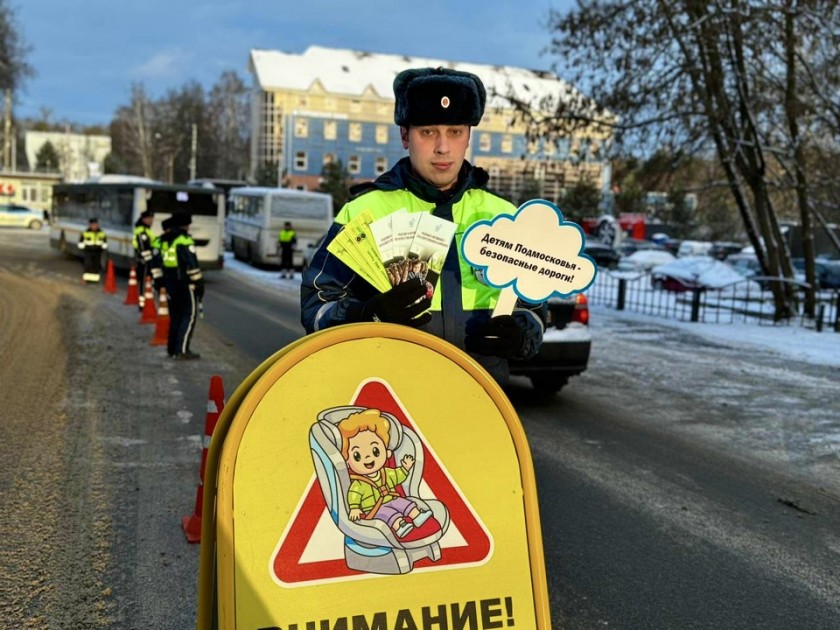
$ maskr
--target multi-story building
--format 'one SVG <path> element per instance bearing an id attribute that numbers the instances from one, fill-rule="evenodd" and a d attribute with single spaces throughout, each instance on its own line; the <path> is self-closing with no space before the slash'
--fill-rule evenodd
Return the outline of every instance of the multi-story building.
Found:
<path id="1" fill-rule="evenodd" d="M 268 164 L 274 165 L 290 187 L 317 190 L 324 164 L 340 159 L 355 181 L 373 180 L 406 154 L 393 121 L 393 78 L 402 70 L 414 67 L 445 67 L 477 74 L 487 87 L 488 103 L 481 124 L 473 130 L 467 159 L 490 172 L 490 187 L 518 202 L 523 194 L 559 202 L 565 190 L 584 177 L 603 190 L 609 190 L 609 162 L 602 158 L 609 137 L 602 131 L 589 130 L 548 142 L 544 140 L 528 141 L 528 128 L 511 106 L 508 94 L 528 103 L 535 109 L 543 102 L 562 98 L 573 88 L 550 73 L 522 69 L 311 46 L 301 54 L 252 49 L 248 68 L 253 75 L 251 164 L 254 170 Z"/>
<path id="2" fill-rule="evenodd" d="M 28 162 L 32 171 L 36 171 L 37 155 L 46 142 L 50 142 L 56 150 L 59 158 L 59 171 L 65 182 L 82 181 L 100 175 L 104 172 L 104 160 L 111 151 L 111 136 L 81 134 L 53 131 L 27 131 L 25 135 L 25 149 Z"/>

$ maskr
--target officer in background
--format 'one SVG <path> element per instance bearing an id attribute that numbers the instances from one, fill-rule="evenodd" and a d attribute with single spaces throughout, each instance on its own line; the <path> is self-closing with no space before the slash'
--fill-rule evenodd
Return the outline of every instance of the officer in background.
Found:
<path id="1" fill-rule="evenodd" d="M 293 256 L 294 246 L 297 244 L 296 233 L 290 222 L 285 222 L 284 229 L 279 232 L 278 237 L 278 252 L 280 256 L 280 269 L 281 267 L 280 279 L 286 277 L 286 270 L 289 278 L 294 278 Z"/>
<path id="2" fill-rule="evenodd" d="M 163 283 L 167 291 L 170 316 L 170 325 L 167 349 L 169 356 L 178 360 L 190 360 L 199 359 L 200 355 L 190 350 L 190 344 L 199 308 L 199 302 L 203 299 L 204 283 L 197 259 L 194 242 L 188 231 L 192 218 L 187 214 L 175 214 L 169 220 L 170 230 L 160 237 L 160 258 L 162 263 Z"/>
<path id="3" fill-rule="evenodd" d="M 394 80 L 395 122 L 399 127 L 402 144 L 409 154 L 374 182 L 353 187 L 351 200 L 343 207 L 303 276 L 301 287 L 301 320 L 307 333 L 346 323 L 379 321 L 421 328 L 470 353 L 500 384 L 506 381 L 509 374 L 508 358 L 525 359 L 537 354 L 544 332 L 543 307 L 519 303 L 512 315 L 491 316 L 500 291 L 484 284 L 458 252 L 461 236 L 474 222 L 516 213 L 516 206 L 487 189 L 489 174 L 465 160 L 471 128 L 478 125 L 485 109 L 486 91 L 479 77 L 473 74 L 444 68 L 423 68 L 401 71 Z M 377 220 L 402 208 L 412 213 L 427 212 L 456 224 L 456 234 L 431 298 L 422 282 L 406 281 L 381 294 L 329 251 L 328 246 L 345 225 L 367 209 Z"/>
<path id="4" fill-rule="evenodd" d="M 138 283 L 141 288 L 145 286 L 146 278 L 151 272 L 153 253 L 153 246 L 155 238 L 151 228 L 154 217 L 154 212 L 147 210 L 141 214 L 134 227 L 132 243 L 134 249 Z M 145 300 L 145 291 L 140 291 L 138 300 L 139 310 L 143 311 Z"/>
<path id="5" fill-rule="evenodd" d="M 163 269 L 163 264 L 161 252 L 162 239 L 171 231 L 172 217 L 162 220 L 161 226 L 163 231 L 161 235 L 154 238 L 152 242 L 152 257 L 149 271 L 153 280 L 153 288 L 158 295 L 164 286 Z"/>
<path id="6" fill-rule="evenodd" d="M 102 254 L 108 247 L 106 233 L 100 229 L 99 223 L 97 218 L 91 217 L 89 221 L 88 229 L 83 232 L 80 236 L 78 246 L 83 252 L 83 281 L 87 283 L 99 283 L 102 269 Z"/>

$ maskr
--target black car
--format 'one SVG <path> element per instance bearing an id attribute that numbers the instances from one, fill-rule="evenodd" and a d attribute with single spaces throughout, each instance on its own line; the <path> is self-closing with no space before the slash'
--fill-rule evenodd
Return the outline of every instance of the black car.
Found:
<path id="1" fill-rule="evenodd" d="M 745 248 L 743 244 L 735 242 L 727 242 L 717 241 L 713 243 L 709 253 L 710 256 L 719 260 L 726 260 L 728 256 L 740 253 Z"/>
<path id="2" fill-rule="evenodd" d="M 513 360 L 509 361 L 511 374 L 528 377 L 536 391 L 541 394 L 554 394 L 567 384 L 569 378 L 579 374 L 586 370 L 591 348 L 591 336 L 588 325 L 589 321 L 588 301 L 585 295 L 579 294 L 570 298 L 553 298 L 549 300 L 546 327 L 542 344 L 537 355 L 529 360 Z"/>
<path id="3" fill-rule="evenodd" d="M 596 241 L 587 241 L 584 247 L 583 253 L 591 257 L 599 267 L 610 269 L 616 269 L 621 255 L 613 248 L 607 244 Z"/>
<path id="4" fill-rule="evenodd" d="M 642 239 L 630 238 L 625 238 L 622 242 L 620 246 L 621 255 L 627 256 L 639 250 L 649 250 L 651 249 L 660 250 L 664 249 L 664 247 L 654 242 Z"/>
<path id="5" fill-rule="evenodd" d="M 840 261 L 823 258 L 815 260 L 814 264 L 818 290 L 831 289 L 840 289 Z M 795 270 L 804 276 L 805 270 L 805 263 L 804 258 L 793 258 L 792 263 Z"/>

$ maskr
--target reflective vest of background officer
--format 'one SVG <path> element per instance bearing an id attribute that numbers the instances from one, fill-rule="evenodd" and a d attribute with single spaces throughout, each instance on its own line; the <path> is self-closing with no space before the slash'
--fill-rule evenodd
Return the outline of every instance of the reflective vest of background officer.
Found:
<path id="1" fill-rule="evenodd" d="M 278 237 L 278 243 L 280 259 L 280 267 L 281 269 L 280 278 L 284 278 L 287 271 L 290 278 L 294 277 L 293 255 L 294 247 L 297 241 L 295 232 L 290 222 L 285 222 L 284 229 L 279 232 Z"/>
<path id="2" fill-rule="evenodd" d="M 102 263 L 102 254 L 108 247 L 106 233 L 100 229 L 98 219 L 91 217 L 89 221 L 88 229 L 83 232 L 80 236 L 78 246 L 83 252 L 83 281 L 87 283 L 98 283 L 100 279 Z"/>
<path id="3" fill-rule="evenodd" d="M 135 225 L 132 242 L 135 253 L 137 272 L 137 279 L 140 289 L 138 299 L 139 311 L 143 311 L 145 300 L 145 293 L 143 289 L 145 285 L 147 275 L 151 272 L 153 253 L 153 244 L 155 237 L 150 227 L 153 221 L 154 215 L 152 211 L 146 211 L 141 214 Z"/>
<path id="4" fill-rule="evenodd" d="M 161 237 L 160 244 L 164 284 L 167 290 L 170 319 L 170 327 L 167 347 L 169 356 L 179 360 L 197 359 L 201 357 L 190 350 L 190 344 L 198 312 L 198 302 L 203 299 L 204 283 L 195 250 L 195 243 L 187 231 L 192 219 L 188 214 L 178 214 L 171 217 L 171 230 Z"/>

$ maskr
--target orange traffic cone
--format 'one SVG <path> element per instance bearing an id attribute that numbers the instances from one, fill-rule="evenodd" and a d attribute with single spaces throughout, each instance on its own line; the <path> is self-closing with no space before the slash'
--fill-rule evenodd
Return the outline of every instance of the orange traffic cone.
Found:
<path id="1" fill-rule="evenodd" d="M 139 293 L 138 293 L 136 269 L 133 264 L 130 269 L 127 292 L 124 304 L 127 305 L 139 305 Z"/>
<path id="2" fill-rule="evenodd" d="M 113 262 L 110 258 L 107 262 L 107 266 L 105 282 L 103 288 L 104 292 L 113 294 L 117 292 L 114 267 Z"/>
<path id="3" fill-rule="evenodd" d="M 144 296 L 145 300 L 139 323 L 146 324 L 155 323 L 157 319 L 157 315 L 155 305 L 151 277 L 147 275 Z"/>
<path id="4" fill-rule="evenodd" d="M 165 288 L 161 288 L 159 295 L 159 303 L 156 322 L 155 332 L 153 337 L 150 342 L 151 346 L 163 345 L 167 345 L 170 325 L 170 320 L 168 308 L 167 296 Z"/>
<path id="5" fill-rule="evenodd" d="M 182 526 L 188 543 L 199 543 L 201 539 L 201 529 L 203 502 L 203 485 L 208 449 L 217 422 L 225 406 L 223 382 L 220 376 L 216 375 L 211 377 L 205 424 L 205 429 L 199 479 L 194 512 L 192 515 L 182 517 Z"/>

